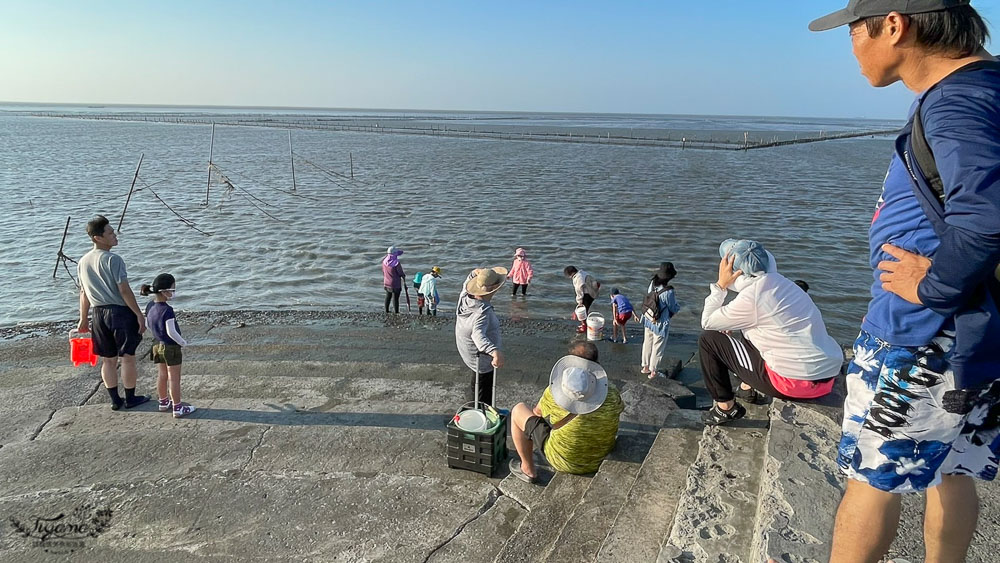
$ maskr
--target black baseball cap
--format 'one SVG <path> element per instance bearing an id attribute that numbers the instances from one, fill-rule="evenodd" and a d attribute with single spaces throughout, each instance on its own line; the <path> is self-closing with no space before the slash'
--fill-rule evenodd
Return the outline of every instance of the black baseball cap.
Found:
<path id="1" fill-rule="evenodd" d="M 905 15 L 939 11 L 970 4 L 970 0 L 850 0 L 845 8 L 812 21 L 809 25 L 810 31 L 823 31 L 849 24 L 868 17 L 886 15 L 892 12 L 897 12 Z"/>

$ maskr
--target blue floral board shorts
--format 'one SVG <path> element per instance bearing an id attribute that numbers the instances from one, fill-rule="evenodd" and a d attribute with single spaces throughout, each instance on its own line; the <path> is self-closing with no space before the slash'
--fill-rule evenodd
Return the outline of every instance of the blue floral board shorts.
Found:
<path id="1" fill-rule="evenodd" d="M 863 482 L 880 490 L 895 493 L 919 491 L 939 485 L 942 475 L 963 475 L 989 481 L 996 478 L 1000 461 L 1000 381 L 996 381 L 988 388 L 977 392 L 959 407 L 951 406 L 956 396 L 953 377 L 949 362 L 954 343 L 954 332 L 943 331 L 930 344 L 920 347 L 892 346 L 862 330 L 854 346 L 854 358 L 848 368 L 843 432 L 839 448 L 838 463 L 848 478 Z"/>

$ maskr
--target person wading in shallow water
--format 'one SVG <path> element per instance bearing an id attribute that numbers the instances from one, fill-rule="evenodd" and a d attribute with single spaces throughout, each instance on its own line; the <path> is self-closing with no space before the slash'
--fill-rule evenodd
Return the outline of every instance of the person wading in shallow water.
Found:
<path id="1" fill-rule="evenodd" d="M 395 313 L 399 313 L 399 297 L 405 282 L 405 274 L 398 257 L 404 252 L 391 245 L 387 250 L 387 253 L 382 262 L 382 268 L 384 281 L 385 299 L 385 313 L 389 312 L 390 301 L 392 303 Z"/>
<path id="2" fill-rule="evenodd" d="M 578 333 L 585 333 L 587 327 L 586 323 L 590 308 L 598 295 L 600 284 L 587 271 L 579 270 L 574 266 L 567 266 L 564 270 L 564 275 L 571 279 L 574 289 L 577 308 L 576 316 L 578 321 L 581 323 L 577 330 Z"/>
<path id="3" fill-rule="evenodd" d="M 844 9 L 810 23 L 810 30 L 821 31 L 846 25 L 861 72 L 875 88 L 901 82 L 918 96 L 909 122 L 898 136 L 869 232 L 870 262 L 875 272 L 872 296 L 848 371 L 844 420 L 838 462 L 849 479 L 837 515 L 830 561 L 836 563 L 878 562 L 889 549 L 898 528 L 902 493 L 925 491 L 924 538 L 927 562 L 963 562 L 977 527 L 978 501 L 974 479 L 994 480 L 1000 455 L 1000 281 L 996 276 L 1000 253 L 1000 64 L 983 48 L 989 33 L 981 17 L 965 0 L 852 0 Z"/>

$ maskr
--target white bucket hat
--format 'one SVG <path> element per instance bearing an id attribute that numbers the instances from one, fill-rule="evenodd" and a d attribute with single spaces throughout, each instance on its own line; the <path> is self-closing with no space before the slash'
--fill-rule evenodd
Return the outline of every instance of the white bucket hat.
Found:
<path id="1" fill-rule="evenodd" d="M 549 388 L 555 402 L 570 413 L 577 414 L 586 414 L 597 410 L 603 403 L 607 395 L 608 389 L 607 373 L 598 363 L 573 355 L 568 355 L 559 359 L 553 367 L 550 376 Z"/>

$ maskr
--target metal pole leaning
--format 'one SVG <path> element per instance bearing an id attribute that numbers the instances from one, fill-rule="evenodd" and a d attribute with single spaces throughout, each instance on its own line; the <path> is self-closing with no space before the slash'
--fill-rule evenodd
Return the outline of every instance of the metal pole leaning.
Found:
<path id="1" fill-rule="evenodd" d="M 144 153 L 141 153 L 139 161 L 137 165 L 128 196 L 124 206 L 117 229 L 120 233 L 123 222 L 125 214 L 134 190 L 135 185 L 144 155 Z"/>
<path id="2" fill-rule="evenodd" d="M 63 251 L 64 246 L 66 238 L 68 233 L 68 229 L 70 224 L 71 217 L 68 217 L 64 231 L 61 244 L 57 253 L 57 258 L 52 276 L 54 280 L 58 271 L 58 267 L 64 256 Z"/>

